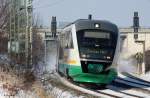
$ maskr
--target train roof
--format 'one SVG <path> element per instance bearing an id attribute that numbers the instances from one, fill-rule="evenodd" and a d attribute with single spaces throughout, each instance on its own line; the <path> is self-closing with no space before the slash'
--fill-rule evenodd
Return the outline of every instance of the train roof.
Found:
<path id="1" fill-rule="evenodd" d="M 97 29 L 109 31 L 118 32 L 118 27 L 114 24 L 108 21 L 104 20 L 97 20 L 83 19 L 79 19 L 77 20 L 72 23 L 67 25 L 66 27 L 70 25 L 75 24 L 76 28 L 76 32 L 77 31 L 85 29 Z M 100 27 L 95 27 L 96 25 L 97 23 L 99 26 Z"/>

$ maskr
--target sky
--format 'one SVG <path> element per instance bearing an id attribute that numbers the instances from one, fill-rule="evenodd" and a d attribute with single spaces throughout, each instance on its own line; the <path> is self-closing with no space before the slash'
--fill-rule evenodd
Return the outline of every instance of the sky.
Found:
<path id="1" fill-rule="evenodd" d="M 34 14 L 40 18 L 41 23 L 45 26 L 50 26 L 51 17 L 56 15 L 58 23 L 59 22 L 72 22 L 78 19 L 84 19 L 88 17 L 88 14 L 92 14 L 93 15 L 93 19 L 106 20 L 110 21 L 116 24 L 120 27 L 127 27 L 132 26 L 133 22 L 132 18 L 133 18 L 134 11 L 138 11 L 140 19 L 140 26 L 143 26 L 150 27 L 150 0 L 33 0 Z"/>

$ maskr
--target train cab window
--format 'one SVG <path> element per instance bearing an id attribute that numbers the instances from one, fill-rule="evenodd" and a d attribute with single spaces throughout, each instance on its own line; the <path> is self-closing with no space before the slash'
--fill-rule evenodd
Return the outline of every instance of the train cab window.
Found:
<path id="1" fill-rule="evenodd" d="M 96 30 L 81 30 L 83 31 L 78 31 L 77 34 L 78 46 L 80 54 L 81 59 L 82 58 L 91 59 L 98 59 L 109 60 L 113 60 L 113 57 L 115 52 L 117 41 L 117 35 L 115 35 L 115 34 L 111 32 L 107 32 Z"/>

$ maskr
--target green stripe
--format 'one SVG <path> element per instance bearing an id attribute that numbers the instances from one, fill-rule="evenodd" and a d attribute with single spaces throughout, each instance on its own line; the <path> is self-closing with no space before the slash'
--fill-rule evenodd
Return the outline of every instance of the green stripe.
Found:
<path id="1" fill-rule="evenodd" d="M 70 77 L 72 77 L 73 81 L 80 82 L 96 83 L 101 83 L 106 84 L 110 83 L 114 78 L 115 80 L 115 78 L 117 75 L 117 73 L 115 69 L 110 69 L 110 72 L 107 74 L 99 74 L 85 73 L 82 72 L 81 66 L 73 65 L 71 65 L 63 64 L 64 68 L 68 68 L 69 70 L 68 74 L 69 74 Z"/>

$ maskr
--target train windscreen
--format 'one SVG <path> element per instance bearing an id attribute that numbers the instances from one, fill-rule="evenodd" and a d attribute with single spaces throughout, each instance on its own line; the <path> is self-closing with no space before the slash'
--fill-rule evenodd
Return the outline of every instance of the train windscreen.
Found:
<path id="1" fill-rule="evenodd" d="M 77 37 L 79 50 L 80 54 L 80 58 L 88 59 L 107 60 L 113 60 L 114 55 L 116 47 L 117 40 L 117 36 L 113 35 L 113 33 L 108 32 L 96 31 L 88 30 L 84 31 L 85 30 L 77 32 Z"/>

